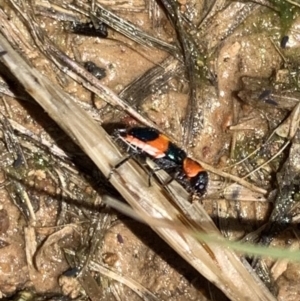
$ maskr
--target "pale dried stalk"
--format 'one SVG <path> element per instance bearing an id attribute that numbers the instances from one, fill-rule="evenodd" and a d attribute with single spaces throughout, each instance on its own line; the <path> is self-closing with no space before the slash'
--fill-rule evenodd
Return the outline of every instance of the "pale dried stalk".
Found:
<path id="1" fill-rule="evenodd" d="M 220 246 L 199 243 L 196 238 L 183 231 L 177 231 L 181 228 L 184 229 L 192 227 L 218 233 L 217 229 L 206 213 L 202 211 L 195 220 L 186 218 L 178 207 L 172 206 L 164 191 L 154 180 L 151 187 L 148 186 L 148 174 L 137 164 L 131 160 L 125 163 L 112 174 L 110 181 L 139 215 L 147 215 L 153 218 L 161 218 L 172 221 L 177 226 L 173 229 L 158 227 L 152 227 L 171 246 L 196 269 L 210 281 L 217 285 L 231 300 L 248 301 L 275 301 L 275 299 L 259 280 L 249 273 L 234 253 Z M 1 59 L 6 66 L 24 87 L 27 91 L 60 126 L 92 159 L 105 176 L 109 175 L 112 168 L 122 157 L 106 132 L 92 120 L 90 116 L 73 102 L 69 95 L 56 86 L 34 69 L 29 67 L 23 59 L 11 47 L 2 35 L 0 35 L 0 51 L 8 51 Z M 195 209 L 189 213 L 197 214 Z M 205 226 L 201 227 L 204 222 Z"/>

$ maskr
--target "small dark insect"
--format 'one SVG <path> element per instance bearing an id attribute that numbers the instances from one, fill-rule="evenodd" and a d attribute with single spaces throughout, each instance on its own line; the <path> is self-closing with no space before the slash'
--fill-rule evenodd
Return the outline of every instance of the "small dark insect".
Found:
<path id="1" fill-rule="evenodd" d="M 276 101 L 271 98 L 272 94 L 272 91 L 270 90 L 264 90 L 258 97 L 258 99 L 265 102 L 266 103 L 277 106 L 279 104 Z"/>
<path id="2" fill-rule="evenodd" d="M 71 31 L 77 34 L 89 36 L 106 38 L 108 36 L 107 25 L 104 23 L 99 21 L 98 23 L 90 21 L 90 22 L 85 23 L 73 22 L 71 26 Z"/>
<path id="3" fill-rule="evenodd" d="M 289 37 L 288 36 L 284 36 L 281 41 L 280 44 L 281 48 L 285 49 L 287 44 L 289 40 Z"/>
<path id="4" fill-rule="evenodd" d="M 84 68 L 99 80 L 100 80 L 105 77 L 106 77 L 106 70 L 103 68 L 99 67 L 94 63 L 92 61 L 88 61 L 84 63 Z"/>
<path id="5" fill-rule="evenodd" d="M 122 140 L 137 148 L 142 152 L 147 154 L 154 158 L 160 167 L 164 169 L 172 169 L 178 171 L 176 179 L 190 190 L 193 190 L 201 195 L 203 195 L 206 191 L 208 180 L 208 174 L 200 164 L 187 156 L 185 152 L 169 140 L 170 139 L 153 128 L 143 127 L 134 127 L 128 130 L 120 130 L 120 136 Z"/>
<path id="6" fill-rule="evenodd" d="M 118 233 L 117 236 L 117 241 L 122 244 L 124 243 L 124 240 L 122 236 L 120 236 L 122 235 Z"/>
<path id="7" fill-rule="evenodd" d="M 262 92 L 261 93 L 258 97 L 259 100 L 263 100 L 265 98 L 270 96 L 271 92 L 271 90 L 265 90 Z"/>
<path id="8" fill-rule="evenodd" d="M 23 157 L 21 154 L 17 154 L 17 157 L 13 163 L 13 167 L 16 168 L 17 168 L 23 165 L 24 164 Z"/>
<path id="9" fill-rule="evenodd" d="M 67 270 L 63 273 L 64 276 L 69 277 L 74 277 L 74 278 L 78 276 L 78 275 L 81 270 L 79 267 L 73 267 L 75 268 L 71 268 Z"/>

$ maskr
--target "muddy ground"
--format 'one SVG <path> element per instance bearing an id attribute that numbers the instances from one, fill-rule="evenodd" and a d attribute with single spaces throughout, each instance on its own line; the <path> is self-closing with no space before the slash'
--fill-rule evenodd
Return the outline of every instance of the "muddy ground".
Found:
<path id="1" fill-rule="evenodd" d="M 279 1 L 266 1 L 262 3 L 216 1 L 212 5 L 200 0 L 178 1 L 177 9 L 188 21 L 181 20 L 189 44 L 191 40 L 197 48 L 190 56 L 190 62 L 183 55 L 178 31 L 160 1 L 97 1 L 107 9 L 168 45 L 167 50 L 161 46 L 141 45 L 108 25 L 108 37 L 91 36 L 75 33 L 74 22 L 89 22 L 89 16 L 90 2 L 39 1 L 27 3 L 0 1 L 1 32 L 32 66 L 77 99 L 90 114 L 109 131 L 117 125 L 130 126 L 139 123 L 118 107 L 106 103 L 80 82 L 60 70 L 46 51 L 47 39 L 82 67 L 89 60 L 106 71 L 100 82 L 122 97 L 138 112 L 151 121 L 194 159 L 207 163 L 219 170 L 247 179 L 251 183 L 266 190 L 267 194 L 256 194 L 238 185 L 231 191 L 226 190 L 230 180 L 210 171 L 207 193 L 199 199 L 226 238 L 237 240 L 258 229 L 270 219 L 279 226 L 272 235 L 271 245 L 298 249 L 297 206 L 298 190 L 298 119 L 292 119 L 292 126 L 278 127 L 288 119 L 298 103 L 298 55 L 300 18 L 298 8 L 287 2 L 285 6 Z M 25 292 L 26 298 L 47 299 L 63 298 L 81 300 L 140 300 L 139 296 L 119 279 L 113 278 L 108 268 L 137 282 L 156 296 L 157 300 L 229 300 L 222 293 L 194 270 L 148 227 L 104 206 L 100 199 L 107 193 L 121 199 L 119 195 L 100 173 L 92 162 L 35 102 L 6 70 L 2 68 L 0 108 L 1 112 L 0 235 L 0 297 L 10 300 Z M 267 259 L 262 265 L 270 270 L 270 282 L 262 277 L 279 301 L 299 301 L 299 263 L 277 262 Z M 101 263 L 106 270 L 100 273 L 92 270 L 77 274 L 90 261 Z M 133 83 L 155 68 L 161 73 L 152 81 Z M 273 211 L 280 199 L 294 199 L 278 213 Z M 42 43 L 38 45 L 33 34 L 38 27 Z M 288 188 L 292 195 L 277 195 Z M 166 75 L 161 71 L 168 67 L 171 71 Z M 191 79 L 189 69 L 194 72 Z M 260 241 L 255 235 L 254 242 Z"/>

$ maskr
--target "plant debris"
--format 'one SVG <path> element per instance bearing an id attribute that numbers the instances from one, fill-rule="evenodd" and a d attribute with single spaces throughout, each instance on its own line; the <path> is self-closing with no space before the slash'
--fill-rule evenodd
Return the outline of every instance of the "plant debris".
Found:
<path id="1" fill-rule="evenodd" d="M 299 43 L 299 6 L 284 0 L 243 2 L 211 1 L 178 1 L 162 0 L 106 1 L 22 1 L 0 1 L 0 59 L 1 63 L 0 94 L 0 195 L 0 298 L 8 300 L 51 300 L 59 298 L 82 300 L 217 300 L 294 301 L 299 290 L 297 264 L 283 259 L 282 255 L 299 261 L 299 231 L 297 227 L 299 211 Z M 187 192 L 175 179 L 179 169 L 158 168 L 142 149 L 128 157 L 127 145 L 120 143 L 118 136 L 109 135 L 116 129 L 142 126 L 156 129 L 194 162 L 199 162 L 209 175 L 207 193 L 202 196 Z M 258 244 L 243 250 L 244 244 L 230 245 L 230 241 Z M 268 250 L 276 259 L 256 254 L 267 254 Z M 274 253 L 273 247 L 279 247 L 278 254 Z"/>

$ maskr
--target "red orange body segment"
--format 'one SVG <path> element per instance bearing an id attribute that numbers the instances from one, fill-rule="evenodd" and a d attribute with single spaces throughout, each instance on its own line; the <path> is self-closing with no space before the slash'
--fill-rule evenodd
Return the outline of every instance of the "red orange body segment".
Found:
<path id="1" fill-rule="evenodd" d="M 183 169 L 187 177 L 192 178 L 196 176 L 201 172 L 204 171 L 203 167 L 197 162 L 188 157 L 184 159 L 183 164 Z"/>
<path id="2" fill-rule="evenodd" d="M 126 141 L 142 150 L 144 152 L 157 159 L 165 157 L 165 153 L 168 148 L 169 142 L 169 141 L 160 137 L 152 141 L 144 142 L 133 136 L 129 135 L 128 135 L 124 137 L 125 141 Z"/>

